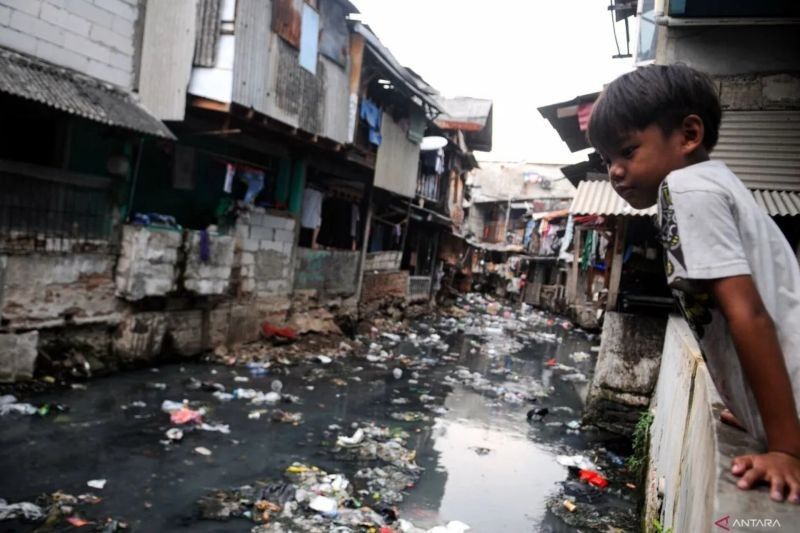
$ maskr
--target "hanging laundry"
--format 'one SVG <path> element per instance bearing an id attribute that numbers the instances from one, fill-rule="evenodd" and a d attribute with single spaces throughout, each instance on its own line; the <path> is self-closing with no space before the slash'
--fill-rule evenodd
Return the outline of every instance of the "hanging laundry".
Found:
<path id="1" fill-rule="evenodd" d="M 360 210 L 357 204 L 351 204 L 351 219 L 350 235 L 353 239 L 357 239 L 358 234 L 358 230 L 360 219 Z"/>
<path id="2" fill-rule="evenodd" d="M 236 171 L 236 167 L 232 164 L 228 163 L 226 166 L 226 171 L 224 184 L 223 191 L 230 194 L 232 192 L 233 180 Z"/>
<path id="3" fill-rule="evenodd" d="M 206 263 L 210 260 L 210 237 L 207 229 L 200 230 L 199 239 L 199 254 L 201 262 Z"/>
<path id="4" fill-rule="evenodd" d="M 321 192 L 307 187 L 304 191 L 301 219 L 301 227 L 309 229 L 315 229 L 321 226 L 321 217 L 322 205 L 324 194 Z"/>
<path id="5" fill-rule="evenodd" d="M 365 98 L 361 101 L 359 117 L 369 125 L 369 142 L 377 146 L 381 145 L 382 139 L 381 132 L 382 113 L 381 109 L 374 103 L 370 100 Z"/>
<path id="6" fill-rule="evenodd" d="M 247 190 L 243 201 L 247 204 L 253 203 L 258 194 L 263 190 L 265 177 L 263 171 L 251 169 L 242 172 L 240 179 L 247 184 Z"/>

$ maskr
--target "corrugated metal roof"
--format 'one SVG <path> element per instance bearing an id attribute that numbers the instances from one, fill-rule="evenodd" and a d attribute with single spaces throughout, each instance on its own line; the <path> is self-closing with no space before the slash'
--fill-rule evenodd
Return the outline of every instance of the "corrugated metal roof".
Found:
<path id="1" fill-rule="evenodd" d="M 470 97 L 458 97 L 454 98 L 437 98 L 442 106 L 444 111 L 435 121 L 438 125 L 440 121 L 445 122 L 451 121 L 468 124 L 475 127 L 477 131 L 485 127 L 493 106 L 492 100 L 482 99 Z M 471 131 L 467 128 L 458 128 L 467 131 Z"/>
<path id="2" fill-rule="evenodd" d="M 712 153 L 712 158 L 724 161 L 737 176 L 751 189 L 766 190 L 787 190 L 800 191 L 800 111 L 728 111 L 723 113 L 718 142 Z"/>
<path id="3" fill-rule="evenodd" d="M 577 192 L 569 211 L 572 215 L 594 215 L 645 216 L 654 215 L 658 212 L 656 206 L 643 210 L 636 210 L 616 194 L 608 181 L 584 181 L 579 184 Z M 766 211 L 769 216 L 800 216 L 800 191 L 752 190 L 753 194 L 757 204 Z"/>
<path id="4" fill-rule="evenodd" d="M 616 193 L 608 181 L 583 181 L 579 185 L 574 199 L 569 211 L 573 215 L 632 216 L 651 216 L 657 213 L 656 205 L 643 210 L 635 209 Z"/>
<path id="5" fill-rule="evenodd" d="M 62 111 L 111 126 L 115 126 L 158 137 L 173 139 L 175 138 L 166 126 L 135 101 L 131 95 L 123 90 L 72 70 L 56 66 L 39 59 L 0 48 L 0 91 L 46 105 Z"/>
<path id="6" fill-rule="evenodd" d="M 752 191 L 757 204 L 761 207 L 771 216 L 796 216 L 800 215 L 800 193 L 795 191 L 754 190 Z"/>
<path id="7" fill-rule="evenodd" d="M 440 128 L 447 130 L 458 130 L 466 132 L 465 139 L 470 149 L 474 150 L 491 151 L 492 145 L 492 129 L 493 101 L 491 100 L 469 97 L 459 97 L 447 99 L 441 97 L 437 99 L 444 112 L 437 117 L 434 122 Z"/>

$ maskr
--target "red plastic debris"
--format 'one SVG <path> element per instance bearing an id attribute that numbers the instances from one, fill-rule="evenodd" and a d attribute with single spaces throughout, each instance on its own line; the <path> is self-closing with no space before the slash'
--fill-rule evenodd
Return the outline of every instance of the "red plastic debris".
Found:
<path id="1" fill-rule="evenodd" d="M 589 484 L 599 488 L 604 488 L 608 486 L 608 482 L 606 478 L 605 478 L 596 471 L 582 469 L 579 473 L 580 473 L 580 479 L 589 483 Z"/>
<path id="2" fill-rule="evenodd" d="M 90 521 L 77 517 L 72 516 L 65 519 L 73 526 L 76 527 L 82 527 L 87 525 L 91 523 Z"/>
<path id="3" fill-rule="evenodd" d="M 202 422 L 202 413 L 198 411 L 193 410 L 186 407 L 183 407 L 171 413 L 170 418 L 172 423 L 179 425 L 194 422 Z"/>
<path id="4" fill-rule="evenodd" d="M 545 362 L 545 364 L 549 367 L 553 367 L 557 365 L 557 362 L 555 358 L 552 358 Z"/>
<path id="5" fill-rule="evenodd" d="M 296 340 L 297 335 L 293 328 L 287 326 L 280 328 L 273 325 L 267 322 L 262 324 L 262 333 L 266 338 L 270 338 L 274 336 L 279 337 L 290 340 Z"/>

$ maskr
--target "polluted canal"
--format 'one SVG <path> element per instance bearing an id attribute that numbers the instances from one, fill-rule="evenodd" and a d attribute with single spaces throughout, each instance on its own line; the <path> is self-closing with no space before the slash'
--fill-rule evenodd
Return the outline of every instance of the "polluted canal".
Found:
<path id="1" fill-rule="evenodd" d="M 310 347 L 300 360 L 281 357 L 238 365 L 195 363 L 129 371 L 65 388 L 1 398 L 0 531 L 69 530 L 130 531 L 437 531 L 636 531 L 637 492 L 624 465 L 624 446 L 595 429 L 581 425 L 581 411 L 600 340 L 557 317 L 469 294 L 447 312 L 414 320 L 391 331 L 373 329 L 324 356 Z"/>

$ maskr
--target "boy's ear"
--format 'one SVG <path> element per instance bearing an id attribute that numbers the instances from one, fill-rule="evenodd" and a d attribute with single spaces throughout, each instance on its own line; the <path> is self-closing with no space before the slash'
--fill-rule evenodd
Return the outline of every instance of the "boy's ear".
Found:
<path id="1" fill-rule="evenodd" d="M 697 149 L 703 146 L 704 134 L 704 122 L 697 114 L 690 114 L 684 118 L 681 125 L 681 129 L 683 136 L 682 149 L 687 155 L 693 152 Z"/>

